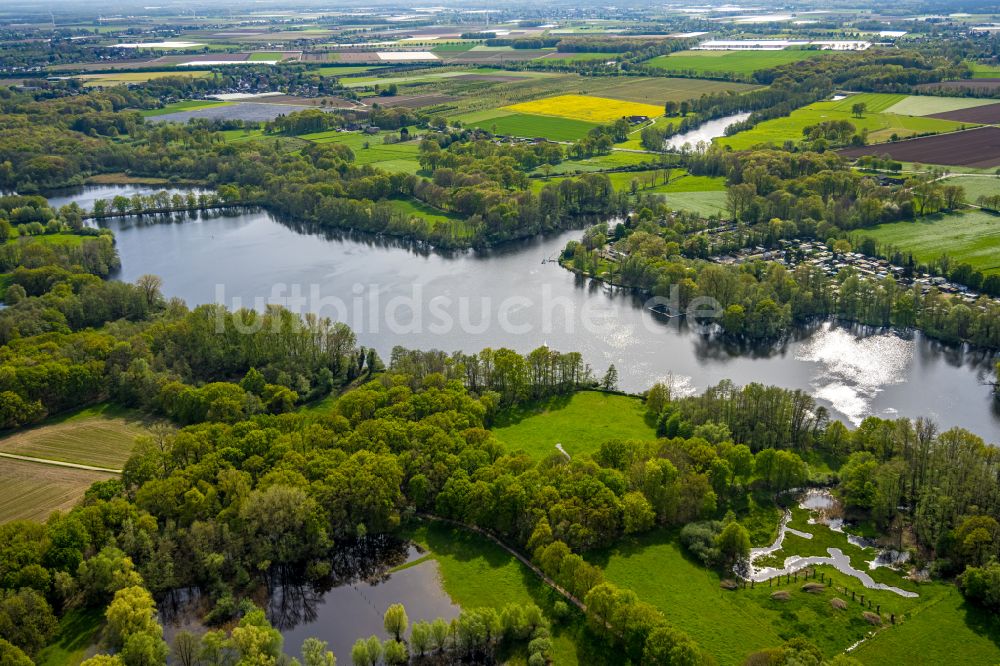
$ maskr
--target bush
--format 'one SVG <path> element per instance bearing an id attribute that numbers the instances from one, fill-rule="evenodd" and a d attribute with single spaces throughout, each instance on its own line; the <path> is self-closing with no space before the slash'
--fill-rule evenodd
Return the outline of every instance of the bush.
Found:
<path id="1" fill-rule="evenodd" d="M 717 538 L 722 531 L 722 523 L 718 521 L 705 521 L 701 522 L 690 523 L 681 530 L 680 537 L 681 543 L 689 552 L 700 560 L 707 567 L 713 566 L 720 560 L 720 552 L 717 546 Z"/>

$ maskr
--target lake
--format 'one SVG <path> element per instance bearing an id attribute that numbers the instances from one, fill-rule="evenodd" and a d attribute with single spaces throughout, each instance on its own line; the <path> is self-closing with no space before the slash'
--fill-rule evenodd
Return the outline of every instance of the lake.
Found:
<path id="1" fill-rule="evenodd" d="M 648 309 L 645 298 L 582 278 L 550 262 L 579 231 L 568 231 L 483 252 L 440 253 L 373 237 L 314 233 L 310 229 L 280 222 L 264 211 L 223 211 L 177 216 L 110 219 L 105 224 L 115 231 L 122 263 L 119 278 L 130 282 L 146 272 L 162 276 L 165 295 L 184 299 L 191 306 L 219 301 L 230 307 L 262 307 L 271 302 L 302 312 L 315 312 L 350 323 L 362 345 L 373 347 L 386 359 L 393 346 L 471 352 L 502 345 L 526 352 L 544 344 L 563 351 L 579 350 L 598 375 L 615 363 L 623 390 L 641 392 L 657 381 L 669 381 L 678 392 L 696 392 L 727 378 L 739 384 L 758 382 L 807 391 L 839 417 L 857 425 L 865 415 L 930 417 L 944 427 L 963 426 L 994 442 L 1000 441 L 1000 409 L 986 384 L 994 357 L 976 350 L 940 345 L 917 333 L 859 331 L 829 322 L 819 323 L 777 346 L 745 349 L 692 329 L 683 318 L 669 319 Z M 90 189 L 79 196 L 95 196 Z"/>

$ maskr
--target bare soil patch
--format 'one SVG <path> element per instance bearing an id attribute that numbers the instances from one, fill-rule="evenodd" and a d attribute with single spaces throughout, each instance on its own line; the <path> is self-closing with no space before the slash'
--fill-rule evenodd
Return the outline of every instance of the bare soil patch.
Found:
<path id="1" fill-rule="evenodd" d="M 898 161 L 982 168 L 1000 167 L 1000 127 L 987 127 L 973 130 L 963 131 L 896 142 L 842 150 L 840 154 L 849 158 L 856 158 L 865 155 L 888 155 Z"/>

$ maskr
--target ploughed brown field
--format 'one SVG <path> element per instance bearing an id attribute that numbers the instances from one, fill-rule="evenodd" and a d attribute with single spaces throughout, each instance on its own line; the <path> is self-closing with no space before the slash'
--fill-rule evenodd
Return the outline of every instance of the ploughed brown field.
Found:
<path id="1" fill-rule="evenodd" d="M 855 158 L 865 155 L 888 155 L 898 161 L 981 168 L 1000 166 L 1000 127 L 986 127 L 977 129 L 857 148 L 851 148 L 839 151 L 841 155 L 850 158 Z"/>
<path id="2" fill-rule="evenodd" d="M 981 106 L 934 114 L 928 117 L 961 122 L 965 122 L 988 125 L 1000 123 L 1000 103 Z"/>

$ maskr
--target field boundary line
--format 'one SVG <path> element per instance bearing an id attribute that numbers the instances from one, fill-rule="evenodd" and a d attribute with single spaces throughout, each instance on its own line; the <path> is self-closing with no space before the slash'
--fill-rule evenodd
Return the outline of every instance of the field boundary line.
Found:
<path id="1" fill-rule="evenodd" d="M 23 461 L 83 470 L 118 474 L 122 474 L 123 470 L 88 465 L 27 456 L 3 452 L 0 452 L 0 458 L 5 458 Z"/>

